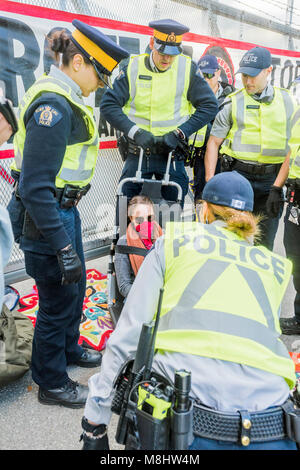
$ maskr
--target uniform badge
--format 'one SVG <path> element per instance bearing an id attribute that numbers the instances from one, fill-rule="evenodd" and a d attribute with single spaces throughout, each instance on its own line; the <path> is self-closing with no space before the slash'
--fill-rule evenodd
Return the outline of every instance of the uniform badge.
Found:
<path id="1" fill-rule="evenodd" d="M 38 107 L 35 111 L 34 115 L 36 123 L 40 126 L 49 127 L 53 127 L 62 117 L 62 113 L 57 110 L 53 107 L 49 105 L 43 105 Z"/>
<path id="2" fill-rule="evenodd" d="M 175 43 L 176 41 L 176 36 L 174 32 L 171 32 L 167 37 L 167 42 L 170 42 Z"/>

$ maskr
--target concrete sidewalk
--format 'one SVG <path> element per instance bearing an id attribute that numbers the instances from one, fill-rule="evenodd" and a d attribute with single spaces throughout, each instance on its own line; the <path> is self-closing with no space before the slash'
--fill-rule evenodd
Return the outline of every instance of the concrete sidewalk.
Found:
<path id="1" fill-rule="evenodd" d="M 78 440 L 81 433 L 81 420 L 83 413 L 83 409 L 75 410 L 57 406 L 48 406 L 40 404 L 37 399 L 37 385 L 33 382 L 29 370 L 22 379 L 5 387 L 0 388 L 0 450 L 80 450 L 82 445 Z M 68 369 L 71 378 L 87 385 L 89 377 L 98 371 L 97 369 L 85 369 L 73 366 Z M 291 281 L 282 305 L 282 317 L 288 317 L 293 315 L 293 304 L 295 292 Z M 118 417 L 114 414 L 109 427 L 109 437 L 111 450 L 120 450 L 124 447 L 117 444 L 114 439 Z M 108 256 L 87 262 L 87 268 L 95 268 L 103 273 L 107 273 Z M 290 336 L 281 337 L 290 351 L 300 352 L 300 337 Z M 30 293 L 34 281 L 30 279 L 14 285 L 19 291 L 21 296 Z M 281 222 L 276 241 L 274 252 L 285 254 L 282 242 L 283 230 L 283 225 Z"/>
<path id="2" fill-rule="evenodd" d="M 30 370 L 19 380 L 4 387 L 0 388 L 0 450 L 80 450 L 83 444 L 79 442 L 81 431 L 81 420 L 83 413 L 83 409 L 70 409 L 60 406 L 49 406 L 40 404 L 37 399 L 38 386 L 33 382 Z M 71 379 L 87 385 L 89 377 L 98 372 L 98 368 L 87 369 L 76 366 L 69 366 L 68 371 Z M 94 268 L 103 273 L 107 272 L 108 256 L 87 262 L 87 269 Z M 123 449 L 114 440 L 118 417 L 114 415 L 109 427 L 109 437 L 111 449 L 116 450 Z M 21 296 L 28 294 L 32 289 L 34 283 L 32 278 L 22 282 L 14 284 Z"/>

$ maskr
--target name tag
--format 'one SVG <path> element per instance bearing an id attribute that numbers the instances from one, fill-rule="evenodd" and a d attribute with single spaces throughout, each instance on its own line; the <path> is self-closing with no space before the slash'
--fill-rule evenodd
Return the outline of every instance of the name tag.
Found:
<path id="1" fill-rule="evenodd" d="M 152 77 L 151 76 L 143 75 L 139 75 L 139 77 L 138 78 L 142 80 L 152 80 Z"/>
<path id="2" fill-rule="evenodd" d="M 258 105 L 248 105 L 247 104 L 246 109 L 260 109 L 260 106 Z"/>

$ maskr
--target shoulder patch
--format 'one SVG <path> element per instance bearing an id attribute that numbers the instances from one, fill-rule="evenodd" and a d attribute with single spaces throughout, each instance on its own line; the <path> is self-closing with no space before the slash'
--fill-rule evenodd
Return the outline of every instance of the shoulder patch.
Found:
<path id="1" fill-rule="evenodd" d="M 48 127 L 52 127 L 60 121 L 62 117 L 62 113 L 50 105 L 41 105 L 35 110 L 34 115 L 34 116 L 36 123 L 40 126 Z"/>

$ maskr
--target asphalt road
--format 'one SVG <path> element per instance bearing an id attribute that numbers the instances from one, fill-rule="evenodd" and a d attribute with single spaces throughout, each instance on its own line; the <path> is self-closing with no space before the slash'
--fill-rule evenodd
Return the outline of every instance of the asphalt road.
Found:
<path id="1" fill-rule="evenodd" d="M 83 409 L 75 410 L 57 406 L 48 406 L 40 404 L 37 399 L 37 385 L 33 382 L 30 371 L 18 381 L 0 389 L 0 450 L 81 450 L 79 439 L 81 432 L 81 421 Z M 87 384 L 89 377 L 98 371 L 95 369 L 87 369 L 74 366 L 68 368 L 71 379 Z M 291 281 L 284 299 L 282 309 L 282 317 L 288 317 L 293 315 L 293 304 L 295 292 Z M 124 447 L 117 444 L 114 439 L 117 421 L 117 417 L 114 415 L 109 427 L 109 438 L 111 450 L 120 450 Z M 281 336 L 290 351 L 300 351 L 300 337 L 294 336 Z M 88 267 L 98 269 L 105 274 L 107 267 L 107 257 L 87 262 Z M 33 283 L 31 279 L 14 285 L 22 296 L 31 291 Z M 284 248 L 282 243 L 283 225 L 281 221 L 274 249 L 278 253 L 284 254 Z"/>

